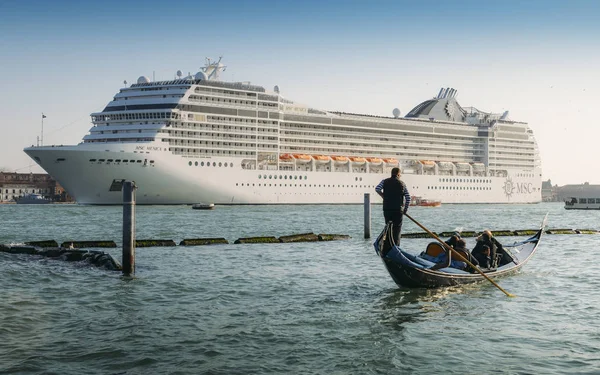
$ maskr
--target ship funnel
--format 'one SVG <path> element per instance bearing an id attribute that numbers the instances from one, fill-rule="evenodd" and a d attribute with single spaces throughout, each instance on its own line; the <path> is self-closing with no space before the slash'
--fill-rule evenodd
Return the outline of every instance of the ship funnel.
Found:
<path id="1" fill-rule="evenodd" d="M 508 118 L 509 112 L 508 110 L 504 112 L 500 118 L 500 120 L 506 120 Z"/>
<path id="2" fill-rule="evenodd" d="M 440 90 L 436 98 L 438 99 L 442 98 L 442 94 L 444 90 L 444 88 L 440 88 Z"/>

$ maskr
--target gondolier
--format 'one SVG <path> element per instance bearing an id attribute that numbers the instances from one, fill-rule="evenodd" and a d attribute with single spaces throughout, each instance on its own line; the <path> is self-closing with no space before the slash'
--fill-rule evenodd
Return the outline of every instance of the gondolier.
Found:
<path id="1" fill-rule="evenodd" d="M 411 198 L 405 183 L 400 180 L 400 170 L 397 166 L 391 169 L 391 177 L 383 180 L 379 183 L 375 189 L 378 194 L 383 198 L 383 211 L 386 224 L 391 221 L 393 224 L 393 228 L 392 232 L 395 245 L 399 245 L 403 214 L 407 212 L 411 199 Z"/>

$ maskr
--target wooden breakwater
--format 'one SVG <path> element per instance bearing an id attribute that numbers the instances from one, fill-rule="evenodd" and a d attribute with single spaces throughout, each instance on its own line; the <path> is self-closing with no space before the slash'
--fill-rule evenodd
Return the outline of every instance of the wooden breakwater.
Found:
<path id="1" fill-rule="evenodd" d="M 65 241 L 59 246 L 56 240 L 43 240 L 41 241 L 29 241 L 22 245 L 0 245 L 0 252 L 15 254 L 21 254 L 34 255 L 72 262 L 82 261 L 104 269 L 122 271 L 124 266 L 109 254 L 99 250 L 87 250 L 83 248 L 116 248 L 117 244 L 111 240 L 99 240 L 91 241 L 73 240 Z M 311 232 L 278 237 L 270 236 L 249 237 L 236 239 L 234 244 L 250 244 L 310 242 L 341 240 L 349 239 L 350 235 L 338 234 L 315 234 Z M 178 245 L 183 247 L 230 244 L 225 238 L 191 238 L 182 240 Z M 174 247 L 178 246 L 175 241 L 162 239 L 149 239 L 145 240 L 135 240 L 135 248 L 156 247 Z"/>
<path id="2" fill-rule="evenodd" d="M 85 250 L 73 248 L 55 247 L 43 247 L 28 244 L 24 245 L 0 245 L 0 252 L 15 254 L 22 254 L 33 255 L 71 262 L 76 262 L 83 261 L 100 268 L 118 271 L 122 270 L 122 265 L 109 254 L 101 251 L 93 250 Z"/>
<path id="3" fill-rule="evenodd" d="M 536 234 L 539 229 L 521 229 L 519 230 L 496 230 L 492 231 L 494 236 L 532 236 Z M 599 234 L 600 231 L 589 229 L 562 229 L 548 229 L 543 232 L 546 234 Z M 432 238 L 427 232 L 417 232 L 415 233 L 402 233 L 402 238 Z M 480 235 L 481 231 L 461 231 L 460 236 L 464 238 L 467 237 L 476 237 Z M 442 238 L 450 237 L 456 233 L 456 231 L 447 231 L 443 232 L 431 232 Z"/>

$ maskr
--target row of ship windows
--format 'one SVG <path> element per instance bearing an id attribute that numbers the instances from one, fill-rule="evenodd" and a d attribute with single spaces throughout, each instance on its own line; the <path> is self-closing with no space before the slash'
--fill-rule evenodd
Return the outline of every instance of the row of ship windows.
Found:
<path id="1" fill-rule="evenodd" d="M 204 102 L 218 102 L 230 104 L 237 104 L 254 107 L 257 105 L 255 101 L 240 100 L 230 99 L 225 99 L 206 96 L 191 95 L 187 98 L 191 101 Z M 258 101 L 258 106 L 264 107 L 277 108 L 278 104 L 276 103 L 262 102 Z"/>
<path id="2" fill-rule="evenodd" d="M 463 183 L 461 182 L 470 183 L 491 183 L 492 181 L 488 179 L 468 179 L 448 178 L 440 178 L 439 181 L 442 182 L 453 182 Z"/>
<path id="3" fill-rule="evenodd" d="M 199 163 L 198 161 L 194 162 L 190 161 L 188 163 L 189 166 L 195 165 L 196 166 L 205 166 L 205 165 L 210 168 L 211 164 L 210 162 L 206 162 L 206 163 L 203 161 Z M 212 162 L 212 166 L 215 167 L 218 165 L 219 168 L 220 167 L 227 167 L 228 165 L 228 163 L 224 162 L 226 163 L 219 162 L 218 164 L 216 162 Z M 229 168 L 230 167 L 233 167 L 233 163 L 229 163 Z"/>
<path id="4" fill-rule="evenodd" d="M 441 187 L 435 186 L 428 186 L 429 191 L 430 190 L 480 190 L 491 190 L 491 187 L 471 186 L 465 186 L 467 187 L 461 186 L 439 186 Z"/>
<path id="5" fill-rule="evenodd" d="M 127 120 L 150 119 L 179 119 L 180 115 L 176 113 L 170 112 L 146 112 L 142 113 L 132 113 L 116 114 L 92 116 L 92 121 L 97 122 L 103 121 L 118 120 Z M 106 125 L 110 126 L 109 124 Z"/>
<path id="6" fill-rule="evenodd" d="M 147 160 L 141 161 L 143 160 L 132 160 L 122 159 L 124 160 L 118 159 L 89 159 L 89 162 L 105 162 L 109 163 L 113 162 L 118 163 L 122 162 L 125 163 L 131 162 L 132 163 L 143 163 L 141 162 L 147 163 Z M 154 160 L 152 160 L 148 161 L 152 164 L 154 163 Z"/>
<path id="7" fill-rule="evenodd" d="M 371 188 L 375 189 L 375 186 L 367 185 L 328 185 L 322 184 L 324 185 L 318 184 L 293 184 L 293 186 L 290 182 L 289 187 L 312 187 L 319 188 L 323 187 L 332 188 Z M 265 184 L 257 183 L 259 187 L 263 186 L 264 187 L 288 187 L 288 184 L 271 184 L 263 183 Z M 241 186 L 243 187 L 246 186 L 248 187 L 257 185 L 255 183 L 236 183 L 236 186 Z"/>

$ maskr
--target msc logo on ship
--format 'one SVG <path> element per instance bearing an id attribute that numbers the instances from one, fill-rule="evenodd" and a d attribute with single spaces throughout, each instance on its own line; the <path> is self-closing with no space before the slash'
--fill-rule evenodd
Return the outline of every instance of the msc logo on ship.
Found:
<path id="1" fill-rule="evenodd" d="M 531 194 L 533 191 L 533 184 L 524 182 L 520 183 L 514 183 L 511 177 L 507 177 L 504 183 L 503 188 L 505 196 L 510 199 L 514 193 L 520 195 L 524 194 Z"/>

